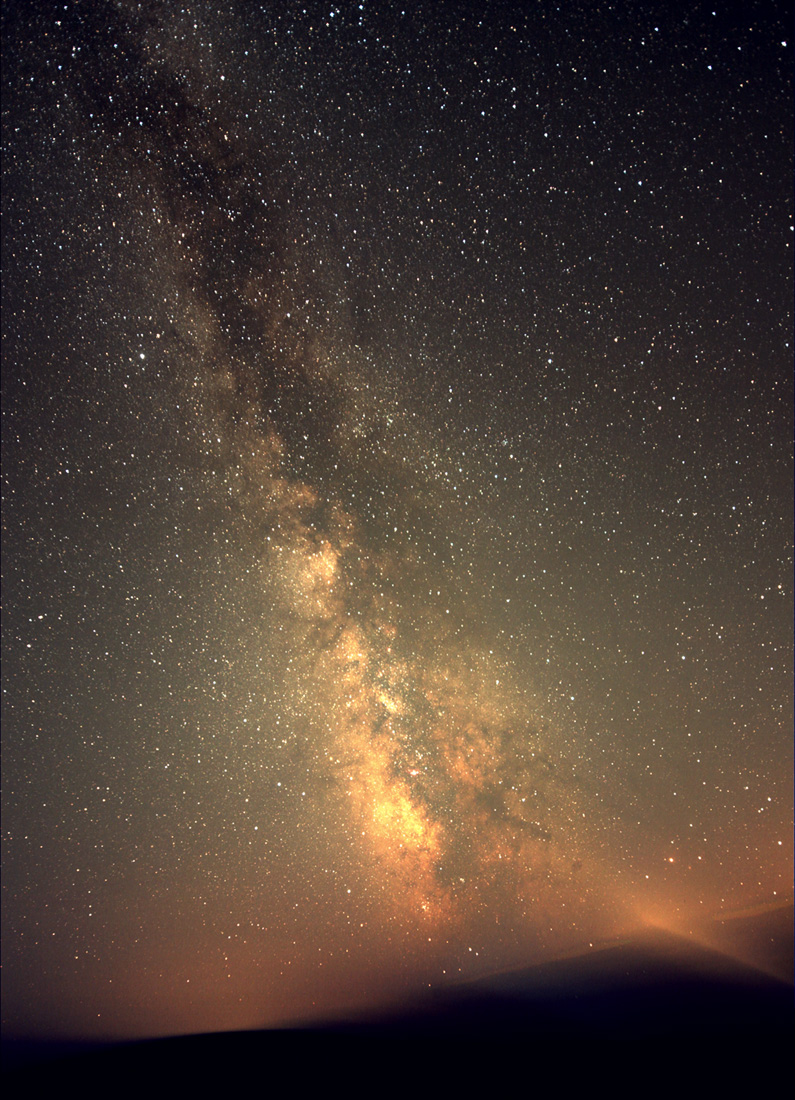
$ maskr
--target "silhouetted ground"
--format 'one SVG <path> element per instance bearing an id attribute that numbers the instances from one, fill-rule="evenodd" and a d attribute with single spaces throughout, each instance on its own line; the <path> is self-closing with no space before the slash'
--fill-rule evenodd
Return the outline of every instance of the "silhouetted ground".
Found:
<path id="1" fill-rule="evenodd" d="M 120 1084 L 131 1087 L 204 1085 L 203 1091 L 228 1090 L 249 1081 L 270 1091 L 344 1085 L 347 1094 L 374 1094 L 391 1084 L 423 1093 L 433 1082 L 465 1084 L 469 1076 L 521 1072 L 523 1080 L 543 1072 L 570 1086 L 612 1073 L 641 1072 L 649 1085 L 676 1064 L 708 1081 L 729 1079 L 741 1062 L 751 1067 L 757 1085 L 784 1064 L 791 1048 L 795 1018 L 792 983 L 667 933 L 653 932 L 631 942 L 458 986 L 376 1015 L 299 1028 L 193 1036 L 90 1048 L 4 1043 L 5 1083 L 17 1086 L 15 1094 L 37 1095 L 71 1087 L 111 1092 Z M 785 969 L 792 950 L 792 910 L 750 919 L 726 932 L 724 946 L 733 937 L 751 943 L 751 924 L 763 938 L 778 969 Z"/>

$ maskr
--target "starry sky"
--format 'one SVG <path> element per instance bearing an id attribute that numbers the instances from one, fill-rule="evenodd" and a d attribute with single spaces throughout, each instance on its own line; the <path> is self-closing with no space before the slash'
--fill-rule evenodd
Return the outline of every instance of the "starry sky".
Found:
<path id="1" fill-rule="evenodd" d="M 788 899 L 792 892 L 792 31 L 789 4 L 457 2 L 252 3 L 242 0 L 9 0 L 3 6 L 3 490 L 4 1028 L 18 1034 L 128 1036 L 259 1026 L 329 1013 L 587 948 L 649 921 L 686 929 L 717 915 Z"/>

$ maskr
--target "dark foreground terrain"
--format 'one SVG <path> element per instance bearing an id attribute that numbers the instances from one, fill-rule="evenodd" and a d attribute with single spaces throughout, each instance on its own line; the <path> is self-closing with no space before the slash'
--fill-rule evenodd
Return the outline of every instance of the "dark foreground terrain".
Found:
<path id="1" fill-rule="evenodd" d="M 4 1081 L 18 1094 L 52 1094 L 73 1087 L 104 1092 L 117 1088 L 200 1085 L 203 1093 L 253 1082 L 268 1092 L 340 1083 L 350 1095 L 368 1095 L 394 1085 L 422 1093 L 435 1082 L 466 1082 L 472 1073 L 490 1078 L 518 1070 L 526 1080 L 541 1072 L 566 1088 L 608 1075 L 641 1072 L 648 1085 L 677 1066 L 706 1080 L 731 1079 L 735 1066 L 761 1083 L 787 1058 L 793 1040 L 792 909 L 723 929 L 724 943 L 762 943 L 766 972 L 728 955 L 658 931 L 587 954 L 499 975 L 457 987 L 375 1015 L 295 1028 L 178 1037 L 97 1047 L 4 1041 Z"/>

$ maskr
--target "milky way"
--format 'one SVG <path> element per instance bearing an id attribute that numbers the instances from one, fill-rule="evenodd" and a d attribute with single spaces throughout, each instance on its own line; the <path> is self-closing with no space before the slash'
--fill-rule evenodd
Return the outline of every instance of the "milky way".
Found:
<path id="1" fill-rule="evenodd" d="M 784 3 L 713 12 L 708 6 L 469 5 L 67 2 L 4 5 L 4 1022 L 16 1034 L 139 1035 L 261 1025 L 354 1007 L 590 945 L 650 919 L 688 929 L 699 919 L 791 896 L 792 50 Z"/>

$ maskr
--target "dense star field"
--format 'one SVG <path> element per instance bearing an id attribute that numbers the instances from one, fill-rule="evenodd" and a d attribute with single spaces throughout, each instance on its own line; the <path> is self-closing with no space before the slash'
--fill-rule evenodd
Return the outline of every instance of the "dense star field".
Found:
<path id="1" fill-rule="evenodd" d="M 3 471 L 4 1027 L 14 1034 L 130 1036 L 266 1025 L 338 1011 L 580 950 L 649 922 L 688 931 L 712 917 L 792 897 L 792 30 L 789 3 L 349 3 L 141 0 L 3 3 Z"/>

